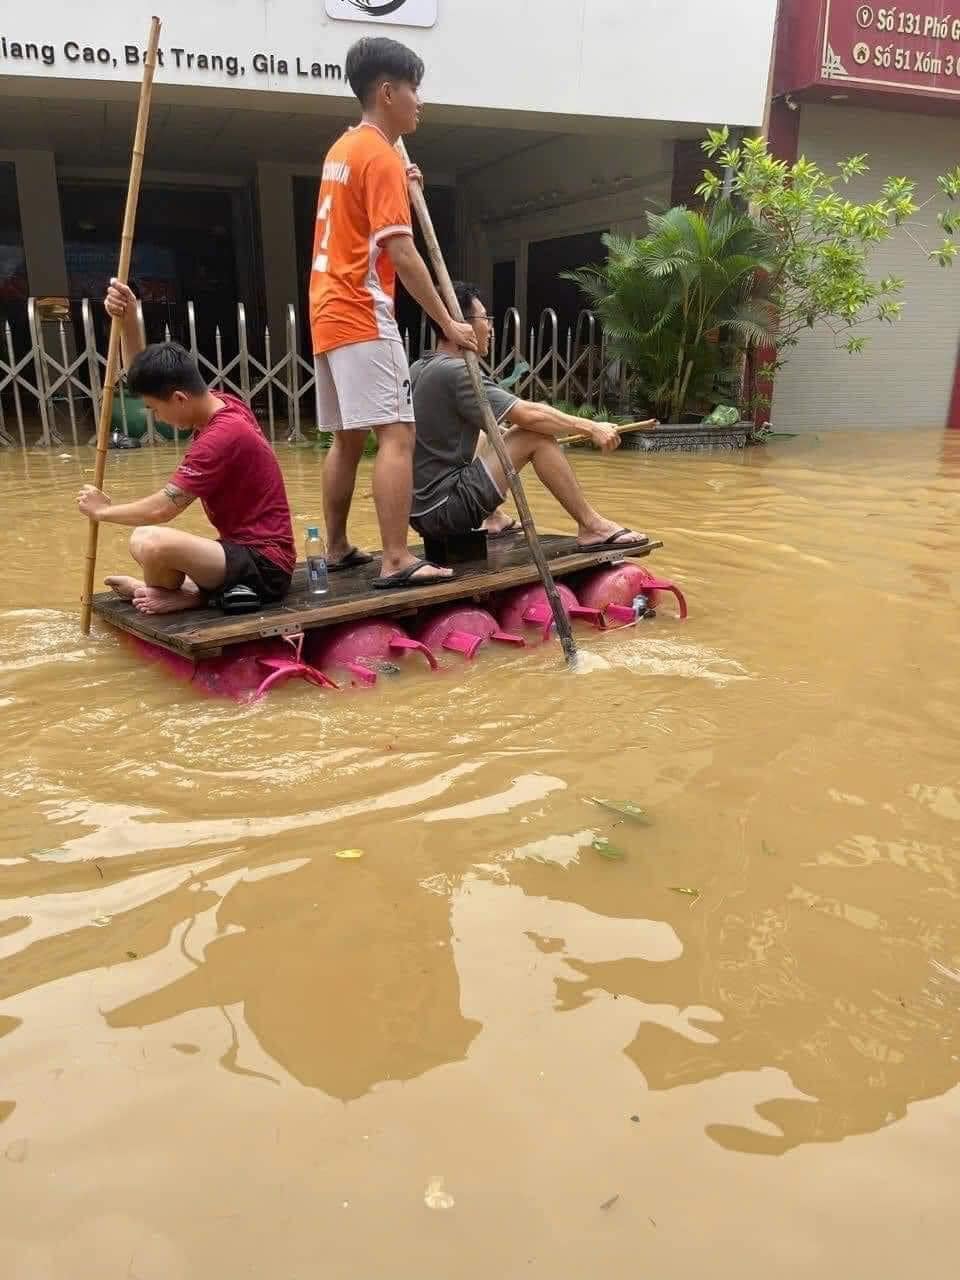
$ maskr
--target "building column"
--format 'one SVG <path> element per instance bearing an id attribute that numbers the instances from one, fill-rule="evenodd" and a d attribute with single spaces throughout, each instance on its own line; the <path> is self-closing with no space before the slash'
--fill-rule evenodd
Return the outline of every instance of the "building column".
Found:
<path id="1" fill-rule="evenodd" d="M 488 237 L 483 227 L 473 216 L 471 194 L 468 188 L 459 188 L 455 197 L 456 221 L 455 246 L 451 261 L 449 265 L 453 278 L 475 282 L 482 290 L 486 298 L 492 298 L 493 260 Z"/>
<path id="2" fill-rule="evenodd" d="M 960 349 L 958 349 L 953 386 L 946 424 L 947 429 L 960 430 Z"/>
<path id="3" fill-rule="evenodd" d="M 306 309 L 300 304 L 308 282 L 298 280 L 292 173 L 287 165 L 260 161 L 257 165 L 257 181 L 267 315 L 273 352 L 286 351 L 286 327 L 287 305 L 292 302 L 297 306 L 298 322 L 303 323 Z"/>
<path id="4" fill-rule="evenodd" d="M 29 291 L 32 296 L 67 296 L 69 291 L 54 152 L 40 150 L 19 150 L 14 152 L 21 230 Z"/>

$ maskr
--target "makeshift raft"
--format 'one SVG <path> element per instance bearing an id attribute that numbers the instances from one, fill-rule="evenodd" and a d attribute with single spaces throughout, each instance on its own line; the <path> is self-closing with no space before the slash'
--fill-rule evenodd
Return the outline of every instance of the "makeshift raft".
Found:
<path id="1" fill-rule="evenodd" d="M 297 676 L 326 687 L 338 687 L 332 675 L 341 672 L 354 684 L 375 684 L 378 664 L 418 650 L 433 668 L 438 664 L 433 652 L 439 647 L 471 659 L 484 642 L 499 641 L 519 646 L 544 640 L 550 632 L 550 613 L 523 534 L 488 541 L 486 558 L 453 565 L 455 578 L 414 588 L 379 590 L 372 585 L 379 571 L 378 562 L 329 575 L 329 592 L 320 597 L 307 593 L 304 567 L 298 565 L 288 597 L 258 613 L 230 616 L 211 608 L 164 615 L 145 615 L 110 592 L 94 596 L 93 613 L 133 638 L 140 655 L 163 663 L 172 673 L 209 693 L 241 699 L 260 695 L 275 684 Z M 687 607 L 677 587 L 631 565 L 664 545 L 654 539 L 642 547 L 585 551 L 570 537 L 541 534 L 541 542 L 571 617 L 598 627 L 628 625 L 651 611 L 659 595 L 672 592 L 683 618 Z"/>

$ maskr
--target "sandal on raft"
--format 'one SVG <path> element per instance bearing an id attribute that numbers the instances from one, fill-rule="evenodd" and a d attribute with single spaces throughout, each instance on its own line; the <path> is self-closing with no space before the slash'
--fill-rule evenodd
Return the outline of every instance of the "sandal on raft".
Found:
<path id="1" fill-rule="evenodd" d="M 213 595 L 208 600 L 209 606 L 221 610 L 224 614 L 231 615 L 244 614 L 259 612 L 264 608 L 260 595 L 253 589 L 244 585 L 238 585 Z"/>
<path id="2" fill-rule="evenodd" d="M 495 532 L 484 531 L 488 540 L 492 540 L 499 539 L 514 535 L 522 532 L 522 526 L 517 520 L 512 520 L 507 524 Z"/>
<path id="3" fill-rule="evenodd" d="M 433 564 L 429 560 L 416 558 L 413 563 L 405 569 L 390 576 L 377 578 L 373 580 L 372 586 L 377 589 L 385 590 L 422 587 L 450 581 L 451 577 L 441 576 L 435 576 L 423 579 L 418 579 L 414 577 L 418 570 L 426 566 L 436 569 L 442 567 Z"/>
<path id="4" fill-rule="evenodd" d="M 374 562 L 374 556 L 360 550 L 355 546 L 350 548 L 346 554 L 336 562 L 327 562 L 328 573 L 333 573 L 368 565 Z"/>
<path id="5" fill-rule="evenodd" d="M 583 552 L 612 549 L 621 549 L 626 550 L 638 548 L 648 545 L 650 541 L 648 536 L 640 534 L 632 535 L 629 540 L 617 541 L 625 534 L 633 532 L 625 527 L 613 532 L 603 541 L 587 543 L 577 541 L 577 549 Z"/>

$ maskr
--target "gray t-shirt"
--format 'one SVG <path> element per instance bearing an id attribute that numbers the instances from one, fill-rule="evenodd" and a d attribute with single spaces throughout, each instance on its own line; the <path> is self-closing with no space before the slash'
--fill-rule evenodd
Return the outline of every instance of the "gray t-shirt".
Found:
<path id="1" fill-rule="evenodd" d="M 411 378 L 416 429 L 416 443 L 414 463 L 414 495 L 412 515 L 420 516 L 442 504 L 456 485 L 460 472 L 471 464 L 482 428 L 482 414 L 474 395 L 463 358 L 439 352 L 429 352 L 411 366 Z M 499 386 L 490 377 L 484 377 L 484 384 L 496 419 L 499 423 L 517 401 L 517 397 Z"/>

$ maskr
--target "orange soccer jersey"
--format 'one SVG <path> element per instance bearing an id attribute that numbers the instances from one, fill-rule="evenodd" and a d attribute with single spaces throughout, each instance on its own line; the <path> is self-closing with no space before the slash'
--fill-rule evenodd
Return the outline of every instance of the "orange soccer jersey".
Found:
<path id="1" fill-rule="evenodd" d="M 399 155 L 378 127 L 365 123 L 347 131 L 331 148 L 324 163 L 319 195 L 309 292 L 311 327 L 314 353 L 319 354 L 346 345 L 382 338 L 400 339 L 394 313 L 395 270 L 384 248 L 386 240 L 397 234 L 412 235 L 411 212 L 404 165 Z"/>

